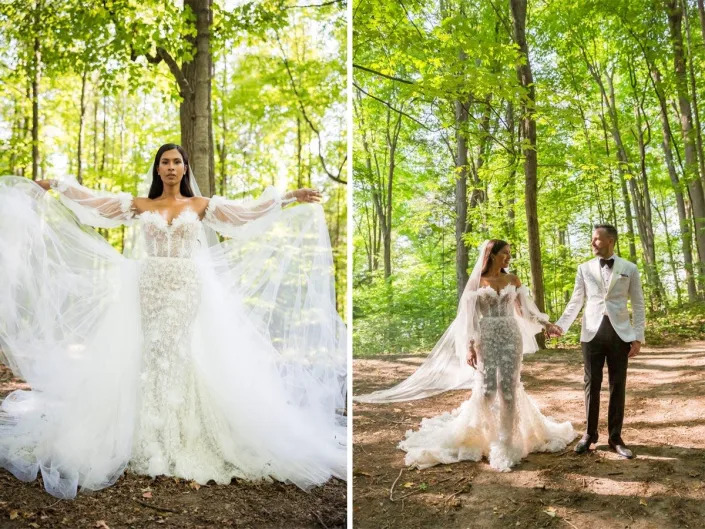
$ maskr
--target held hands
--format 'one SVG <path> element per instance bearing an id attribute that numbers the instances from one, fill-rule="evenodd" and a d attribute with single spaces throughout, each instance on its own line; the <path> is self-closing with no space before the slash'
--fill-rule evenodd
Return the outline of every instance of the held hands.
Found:
<path id="1" fill-rule="evenodd" d="M 628 358 L 632 358 L 638 355 L 640 351 L 641 346 L 641 342 L 637 340 L 631 342 L 631 346 L 628 354 Z"/>
<path id="2" fill-rule="evenodd" d="M 469 366 L 475 369 L 477 365 L 477 353 L 474 347 L 474 343 L 470 343 L 466 359 Z"/>
<path id="3" fill-rule="evenodd" d="M 546 333 L 549 338 L 554 338 L 559 337 L 563 335 L 563 329 L 562 329 L 558 326 L 554 324 L 548 323 L 545 328 Z"/>
<path id="4" fill-rule="evenodd" d="M 284 196 L 285 199 L 291 198 L 295 198 L 297 202 L 304 203 L 314 203 L 319 202 L 322 197 L 321 193 L 315 189 L 305 188 L 302 188 L 287 192 Z"/>

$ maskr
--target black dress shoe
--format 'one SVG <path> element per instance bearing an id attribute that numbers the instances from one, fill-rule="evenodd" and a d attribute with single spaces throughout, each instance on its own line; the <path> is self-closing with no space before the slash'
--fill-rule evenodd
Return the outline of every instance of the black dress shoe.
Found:
<path id="1" fill-rule="evenodd" d="M 608 443 L 611 448 L 620 456 L 631 460 L 634 456 L 632 451 L 625 445 L 623 441 L 614 442 L 611 440 L 609 440 Z"/>
<path id="2" fill-rule="evenodd" d="M 585 433 L 575 446 L 574 451 L 579 454 L 586 453 L 589 449 L 590 445 L 596 442 L 597 438 L 591 436 Z"/>

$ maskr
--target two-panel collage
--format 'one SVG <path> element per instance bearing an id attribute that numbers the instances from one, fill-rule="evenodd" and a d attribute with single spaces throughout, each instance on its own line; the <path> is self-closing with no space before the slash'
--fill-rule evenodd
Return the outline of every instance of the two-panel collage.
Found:
<path id="1" fill-rule="evenodd" d="M 325 529 L 705 529 L 705 3 L 690 0 L 0 0 L 0 528 L 133 529 L 158 528 Z"/>

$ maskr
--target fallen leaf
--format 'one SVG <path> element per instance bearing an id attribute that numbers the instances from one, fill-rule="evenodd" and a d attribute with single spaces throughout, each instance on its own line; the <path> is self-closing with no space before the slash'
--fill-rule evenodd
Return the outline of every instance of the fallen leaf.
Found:
<path id="1" fill-rule="evenodd" d="M 402 486 L 405 488 L 410 488 L 415 484 L 412 482 L 405 482 Z"/>
<path id="2" fill-rule="evenodd" d="M 189 483 L 189 487 L 197 491 L 201 488 L 201 485 L 194 481 L 192 481 Z"/>
<path id="3" fill-rule="evenodd" d="M 152 498 L 152 492 L 150 491 L 146 491 L 148 492 L 144 492 L 142 495 L 143 498 Z"/>
<path id="4" fill-rule="evenodd" d="M 641 498 L 643 499 L 640 499 L 639 504 L 646 507 L 648 505 L 645 499 Z"/>
<path id="5" fill-rule="evenodd" d="M 13 511 L 10 511 L 9 516 L 10 520 L 14 520 L 18 518 L 19 516 L 19 511 L 15 510 L 11 510 Z"/>
<path id="6" fill-rule="evenodd" d="M 551 517 L 554 518 L 558 515 L 557 514 L 556 509 L 553 507 L 549 507 L 543 511 L 545 513 Z"/>

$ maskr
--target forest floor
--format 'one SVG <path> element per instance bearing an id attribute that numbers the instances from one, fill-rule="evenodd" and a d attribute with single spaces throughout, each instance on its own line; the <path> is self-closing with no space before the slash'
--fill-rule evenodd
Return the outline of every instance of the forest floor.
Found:
<path id="1" fill-rule="evenodd" d="M 630 361 L 623 437 L 637 455 L 633 460 L 622 459 L 609 449 L 606 442 L 607 374 L 604 378 L 601 407 L 600 440 L 588 454 L 578 455 L 573 452 L 574 442 L 562 453 L 531 453 L 513 472 L 505 473 L 493 471 L 485 461 L 443 465 L 420 471 L 404 468 L 404 453 L 395 447 L 407 429 L 416 429 L 421 419 L 455 408 L 467 398 L 468 391 L 457 391 L 418 401 L 389 404 L 354 404 L 353 522 L 355 529 L 484 528 L 628 528 L 632 529 L 705 528 L 705 342 L 690 342 L 674 346 L 642 349 L 641 355 Z M 525 357 L 522 379 L 528 393 L 537 401 L 543 413 L 560 421 L 570 420 L 578 432 L 584 432 L 583 369 L 579 348 L 546 350 Z M 386 387 L 408 376 L 421 361 L 421 357 L 385 355 L 354 360 L 355 395 Z"/>
<path id="2" fill-rule="evenodd" d="M 73 500 L 58 500 L 45 492 L 40 478 L 30 483 L 22 483 L 5 470 L 0 470 L 0 529 L 31 528 L 93 528 L 97 529 L 136 528 L 254 528 L 258 529 L 335 528 L 346 527 L 346 483 L 335 479 L 307 493 L 294 486 L 277 483 L 251 483 L 234 480 L 230 485 L 217 485 L 213 482 L 201 487 L 197 483 L 160 476 L 155 479 L 126 472 L 112 487 L 95 492 L 82 492 Z M 0 363 L 0 399 L 10 391 L 25 387 Z"/>

